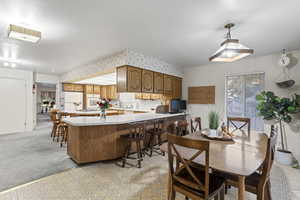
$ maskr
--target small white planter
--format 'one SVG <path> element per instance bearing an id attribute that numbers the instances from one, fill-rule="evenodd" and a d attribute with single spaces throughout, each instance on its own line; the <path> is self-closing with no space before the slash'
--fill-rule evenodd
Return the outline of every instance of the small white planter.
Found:
<path id="1" fill-rule="evenodd" d="M 285 150 L 278 149 L 276 152 L 276 155 L 275 156 L 277 161 L 281 164 L 285 165 L 289 165 L 289 166 L 293 164 L 293 157 L 292 152 Z"/>
<path id="2" fill-rule="evenodd" d="M 218 135 L 217 129 L 210 129 L 210 135 L 208 136 L 213 137 L 217 137 Z"/>

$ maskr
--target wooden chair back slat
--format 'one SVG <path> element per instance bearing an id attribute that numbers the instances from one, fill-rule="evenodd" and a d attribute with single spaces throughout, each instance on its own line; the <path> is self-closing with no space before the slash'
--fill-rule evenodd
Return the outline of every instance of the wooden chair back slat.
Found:
<path id="1" fill-rule="evenodd" d="M 270 176 L 270 172 L 274 161 L 274 159 L 276 148 L 277 139 L 278 135 L 278 130 L 276 126 L 276 129 L 274 125 L 271 126 L 271 131 L 270 136 L 268 140 L 266 154 L 265 160 L 263 164 L 262 171 L 260 183 L 264 185 L 268 180 Z"/>
<path id="2" fill-rule="evenodd" d="M 197 118 L 191 119 L 191 133 L 193 133 L 197 131 L 200 131 L 202 129 L 201 122 L 201 118 L 199 117 L 195 117 Z"/>
<path id="3" fill-rule="evenodd" d="M 249 126 L 247 127 L 248 129 L 248 136 L 250 136 L 251 126 L 251 122 L 250 118 L 234 117 L 227 117 L 227 129 L 230 130 L 230 125 L 233 125 L 235 129 L 231 131 L 233 132 L 237 130 L 242 130 L 245 126 Z M 242 125 L 238 125 L 234 122 L 243 122 L 243 124 Z"/>
<path id="4" fill-rule="evenodd" d="M 195 140 L 191 139 L 170 134 L 168 134 L 168 156 L 170 173 L 172 181 L 176 180 L 188 186 L 203 192 L 206 199 L 209 195 L 209 141 Z M 193 167 L 192 162 L 198 157 L 203 154 L 205 152 L 205 164 L 204 168 L 205 178 L 203 183 L 197 177 L 191 168 Z M 194 149 L 195 153 L 188 158 L 182 156 L 178 148 L 187 148 Z M 188 173 L 188 175 L 193 179 L 185 179 L 182 177 L 178 177 L 178 174 L 185 169 Z M 174 168 L 174 160 L 176 157 L 176 168 Z"/>

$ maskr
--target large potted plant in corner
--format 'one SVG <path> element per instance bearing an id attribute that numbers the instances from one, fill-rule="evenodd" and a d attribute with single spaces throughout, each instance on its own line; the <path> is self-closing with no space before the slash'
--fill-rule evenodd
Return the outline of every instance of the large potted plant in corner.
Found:
<path id="1" fill-rule="evenodd" d="M 283 164 L 291 165 L 293 162 L 293 158 L 292 154 L 288 149 L 286 141 L 285 129 L 284 128 L 283 123 L 291 123 L 293 114 L 298 113 L 299 111 L 300 99 L 299 95 L 294 95 L 292 99 L 288 98 L 276 96 L 273 92 L 269 91 L 264 91 L 255 97 L 258 102 L 257 109 L 260 116 L 262 116 L 266 123 L 267 124 L 273 124 L 278 123 L 280 128 L 281 144 L 281 148 L 277 148 L 277 157 L 279 161 Z"/>
<path id="2" fill-rule="evenodd" d="M 216 137 L 218 134 L 217 135 L 217 130 L 219 126 L 219 116 L 217 112 L 213 111 L 212 110 L 209 114 L 209 122 L 210 134 L 212 137 Z"/>

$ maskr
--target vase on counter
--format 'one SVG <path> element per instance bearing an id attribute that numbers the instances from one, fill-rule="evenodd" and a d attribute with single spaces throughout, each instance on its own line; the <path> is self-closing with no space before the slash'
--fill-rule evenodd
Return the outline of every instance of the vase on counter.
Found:
<path id="1" fill-rule="evenodd" d="M 106 119 L 106 109 L 101 109 L 100 115 L 100 119 Z"/>

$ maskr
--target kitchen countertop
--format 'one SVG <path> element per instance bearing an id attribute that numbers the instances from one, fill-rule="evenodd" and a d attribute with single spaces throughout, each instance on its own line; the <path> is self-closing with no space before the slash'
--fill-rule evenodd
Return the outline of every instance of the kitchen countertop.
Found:
<path id="1" fill-rule="evenodd" d="M 98 117 L 81 117 L 67 118 L 63 119 L 64 122 L 73 126 L 88 126 L 109 125 L 113 125 L 124 124 L 142 121 L 143 121 L 166 118 L 178 116 L 185 115 L 185 113 L 167 114 L 151 113 L 141 113 L 137 114 L 129 114 L 119 115 L 107 116 L 106 119 L 101 119 Z"/>
<path id="2" fill-rule="evenodd" d="M 140 109 L 130 108 L 126 108 L 116 107 L 112 107 L 108 109 L 111 110 L 117 110 L 128 111 L 132 111 L 135 112 L 133 111 L 140 112 L 155 112 L 155 110 Z"/>
<path id="3" fill-rule="evenodd" d="M 99 114 L 100 112 L 100 110 L 97 110 L 93 111 L 63 111 L 67 113 L 84 114 Z M 114 113 L 117 111 L 113 110 L 106 110 L 106 113 Z"/>

